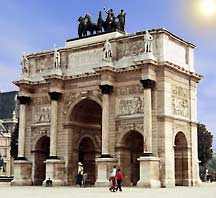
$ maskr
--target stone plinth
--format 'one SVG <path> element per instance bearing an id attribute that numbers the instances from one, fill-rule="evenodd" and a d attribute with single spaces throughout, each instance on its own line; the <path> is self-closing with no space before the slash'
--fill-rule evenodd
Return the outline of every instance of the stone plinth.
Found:
<path id="1" fill-rule="evenodd" d="M 140 161 L 140 179 L 137 184 L 138 187 L 155 188 L 160 188 L 161 184 L 160 185 L 159 174 L 159 162 L 160 162 L 159 158 L 152 156 L 143 156 L 139 158 L 138 157 L 138 161 Z"/>
<path id="2" fill-rule="evenodd" d="M 150 53 L 143 53 L 139 55 L 136 57 L 135 62 L 143 61 L 147 61 L 152 60 L 153 61 L 157 61 L 156 57 L 154 56 L 152 52 L 148 52 Z"/>
<path id="3" fill-rule="evenodd" d="M 51 181 L 52 179 L 52 185 L 55 186 L 61 186 L 65 185 L 64 171 L 65 167 L 65 162 L 63 160 L 55 159 L 48 159 L 44 162 L 46 163 L 46 178 L 43 182 L 44 187 L 46 184 L 46 180 L 50 179 Z"/>
<path id="4" fill-rule="evenodd" d="M 14 178 L 11 182 L 11 185 L 14 186 L 24 186 L 32 185 L 32 162 L 25 160 L 15 160 L 14 163 Z"/>
<path id="5" fill-rule="evenodd" d="M 67 40 L 65 47 L 68 48 L 81 46 L 90 44 L 94 43 L 103 42 L 108 39 L 108 40 L 120 37 L 125 35 L 126 34 L 122 33 L 115 31 L 117 32 L 114 32 L 103 34 L 98 35 L 90 37 L 84 37 L 81 39 L 77 39 Z"/>
<path id="6" fill-rule="evenodd" d="M 97 174 L 97 178 L 95 184 L 95 186 L 100 187 L 105 187 L 110 185 L 109 179 L 111 168 L 112 170 L 113 166 L 117 164 L 118 160 L 115 158 L 97 158 L 96 160 Z"/>

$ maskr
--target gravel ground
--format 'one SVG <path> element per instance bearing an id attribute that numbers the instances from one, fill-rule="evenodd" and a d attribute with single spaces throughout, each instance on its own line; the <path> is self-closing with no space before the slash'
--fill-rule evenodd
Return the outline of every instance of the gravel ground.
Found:
<path id="1" fill-rule="evenodd" d="M 190 198 L 216 198 L 216 183 L 204 183 L 198 187 L 185 187 L 165 188 L 155 189 L 135 188 L 123 187 L 123 192 L 109 192 L 108 188 L 89 188 L 67 187 L 37 187 L 33 186 L 27 187 L 11 187 L 4 184 L 0 184 L 0 193 L 1 197 L 10 198 L 79 198 L 83 197 L 88 198 L 108 198 L 112 197 L 121 198 L 159 198 Z"/>

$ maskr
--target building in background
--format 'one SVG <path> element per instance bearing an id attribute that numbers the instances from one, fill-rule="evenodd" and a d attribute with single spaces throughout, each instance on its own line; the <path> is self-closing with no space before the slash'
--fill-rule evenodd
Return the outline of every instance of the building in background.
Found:
<path id="1" fill-rule="evenodd" d="M 0 176 L 11 176 L 13 173 L 13 166 L 12 159 L 10 153 L 11 136 L 14 131 L 15 127 L 18 122 L 18 107 L 17 96 L 18 92 L 17 91 L 14 91 L 10 92 L 0 92 L 0 151 L 1 161 L 3 164 L 0 169 Z"/>

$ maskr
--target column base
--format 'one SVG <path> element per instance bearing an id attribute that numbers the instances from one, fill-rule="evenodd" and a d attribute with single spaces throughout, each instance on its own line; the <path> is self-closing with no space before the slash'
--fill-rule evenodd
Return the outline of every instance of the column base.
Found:
<path id="1" fill-rule="evenodd" d="M 11 182 L 11 186 L 28 186 L 32 185 L 32 162 L 25 160 L 15 160 L 14 163 L 14 178 Z"/>
<path id="2" fill-rule="evenodd" d="M 45 161 L 46 165 L 46 178 L 43 182 L 43 186 L 46 186 L 46 182 L 47 180 L 51 180 L 52 182 L 52 186 L 62 186 L 66 185 L 65 178 L 64 169 L 65 171 L 65 164 L 64 160 L 56 159 L 48 159 Z"/>
<path id="3" fill-rule="evenodd" d="M 175 180 L 173 179 L 165 179 L 161 181 L 161 187 L 167 188 L 171 188 L 175 187 Z"/>
<path id="4" fill-rule="evenodd" d="M 145 156 L 140 156 L 142 157 L 138 158 L 138 161 L 140 161 L 140 179 L 137 184 L 137 187 L 155 188 L 159 188 L 161 187 L 161 183 L 159 179 L 159 158 L 149 155 Z"/>
<path id="5" fill-rule="evenodd" d="M 109 178 L 111 169 L 112 169 L 114 165 L 117 165 L 118 159 L 109 157 L 103 157 L 103 154 L 102 157 L 96 159 L 97 173 L 97 178 L 95 184 L 96 187 L 105 187 L 110 186 Z"/>

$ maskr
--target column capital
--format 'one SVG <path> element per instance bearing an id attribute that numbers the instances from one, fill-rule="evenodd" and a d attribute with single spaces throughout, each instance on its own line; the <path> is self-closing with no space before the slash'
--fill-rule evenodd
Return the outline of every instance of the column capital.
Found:
<path id="1" fill-rule="evenodd" d="M 140 80 L 141 84 L 142 84 L 144 89 L 148 89 L 149 88 L 153 89 L 155 86 L 156 82 L 154 80 L 148 79 L 144 79 L 146 80 Z"/>
<path id="2" fill-rule="evenodd" d="M 111 85 L 106 84 L 104 85 L 99 85 L 100 90 L 101 88 L 101 93 L 104 94 L 108 94 L 112 93 L 113 89 L 113 86 Z"/>
<path id="3" fill-rule="evenodd" d="M 17 99 L 18 99 L 20 104 L 29 104 L 31 100 L 32 99 L 28 96 L 18 96 Z"/>
<path id="4" fill-rule="evenodd" d="M 50 92 L 48 93 L 50 97 L 51 100 L 55 100 L 58 101 L 62 95 L 62 93 L 58 92 L 53 91 L 55 92 Z"/>

